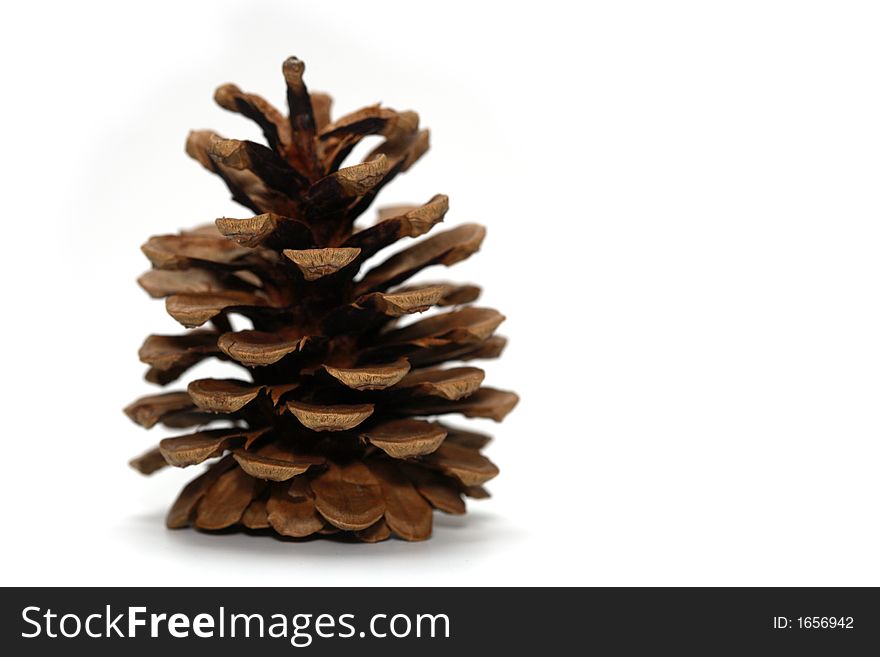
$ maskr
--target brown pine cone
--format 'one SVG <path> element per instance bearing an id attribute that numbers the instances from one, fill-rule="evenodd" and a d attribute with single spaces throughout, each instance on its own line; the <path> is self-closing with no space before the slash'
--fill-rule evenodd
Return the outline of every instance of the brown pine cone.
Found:
<path id="1" fill-rule="evenodd" d="M 151 297 L 164 298 L 168 314 L 192 331 L 180 335 L 149 335 L 139 352 L 150 382 L 167 385 L 203 359 L 217 358 L 242 368 L 241 378 L 193 380 L 184 391 L 148 395 L 124 409 L 132 420 L 147 428 L 158 424 L 194 432 L 164 440 L 131 464 L 146 475 L 169 465 L 184 467 L 221 457 L 185 487 L 167 516 L 168 527 L 269 529 L 291 538 L 345 531 L 368 543 L 394 536 L 421 541 L 431 535 L 433 508 L 458 515 L 466 510 L 462 496 L 487 497 L 483 485 L 499 471 L 480 451 L 490 438 L 426 418 L 453 413 L 500 420 L 518 403 L 516 394 L 482 386 L 484 371 L 472 366 L 443 367 L 447 362 L 494 358 L 501 354 L 506 340 L 493 334 L 505 317 L 495 310 L 473 306 L 479 287 L 446 283 L 406 284 L 411 277 L 430 265 L 452 265 L 478 251 L 486 230 L 467 223 L 415 242 L 362 273 L 364 262 L 399 239 L 420 237 L 445 218 L 449 199 L 439 194 L 423 205 L 383 209 L 374 225 L 355 230 L 355 222 L 387 183 L 410 167 L 428 149 L 428 131 L 419 129 L 418 114 L 374 105 L 331 121 L 329 96 L 306 91 L 302 62 L 292 57 L 282 64 L 290 115 L 286 117 L 260 97 L 226 84 L 214 94 L 219 105 L 256 121 L 268 145 L 223 138 L 207 130 L 189 134 L 186 152 L 223 180 L 236 200 L 257 215 L 242 219 L 220 218 L 215 225 L 152 238 L 141 248 L 154 267 L 138 280 Z M 385 138 L 361 163 L 340 168 L 347 155 L 368 134 Z M 229 315 L 242 316 L 252 323 L 250 330 L 234 330 Z M 422 319 L 398 325 L 406 316 L 440 308 Z"/>

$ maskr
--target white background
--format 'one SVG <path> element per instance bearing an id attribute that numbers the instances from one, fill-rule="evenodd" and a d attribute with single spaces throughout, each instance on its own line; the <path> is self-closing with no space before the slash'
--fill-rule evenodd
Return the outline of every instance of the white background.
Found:
<path id="1" fill-rule="evenodd" d="M 0 11 L 3 248 L 3 507 L 2 584 L 275 584 L 878 585 L 880 385 L 880 119 L 880 17 L 876 3 L 834 2 L 324 2 L 5 3 Z M 213 89 L 228 80 L 282 103 L 281 61 L 292 53 L 306 60 L 310 88 L 333 92 L 338 112 L 374 102 L 418 110 L 432 130 L 433 148 L 426 158 L 383 193 L 385 205 L 450 194 L 449 225 L 478 219 L 490 228 L 482 253 L 447 274 L 486 286 L 484 301 L 505 311 L 510 347 L 502 361 L 488 363 L 488 383 L 521 392 L 522 404 L 495 432 L 489 455 L 503 468 L 490 501 L 473 503 L 465 519 L 437 517 L 434 539 L 422 544 L 349 545 L 323 541 L 295 544 L 260 538 L 165 530 L 162 516 L 191 471 L 139 476 L 125 462 L 166 434 L 133 426 L 119 409 L 150 389 L 135 353 L 146 333 L 176 331 L 176 324 L 133 283 L 147 263 L 137 248 L 149 235 L 248 212 L 232 204 L 222 184 L 185 156 L 182 145 L 189 128 L 212 128 L 233 137 L 255 137 L 250 123 L 213 105 Z"/>

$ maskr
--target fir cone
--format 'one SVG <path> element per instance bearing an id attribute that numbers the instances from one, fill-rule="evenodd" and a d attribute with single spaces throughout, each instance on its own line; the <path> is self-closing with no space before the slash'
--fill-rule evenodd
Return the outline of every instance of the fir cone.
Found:
<path id="1" fill-rule="evenodd" d="M 401 239 L 423 236 L 444 220 L 449 199 L 439 194 L 422 205 L 382 209 L 374 225 L 355 230 L 355 222 L 389 181 L 409 168 L 428 149 L 428 131 L 419 129 L 418 114 L 374 105 L 331 121 L 329 96 L 306 91 L 302 62 L 292 57 L 282 64 L 290 116 L 286 117 L 260 97 L 228 84 L 216 90 L 216 103 L 259 124 L 268 145 L 223 138 L 206 130 L 189 134 L 186 152 L 223 180 L 235 200 L 256 214 L 243 219 L 220 218 L 215 225 L 152 238 L 141 248 L 153 266 L 138 282 L 154 298 L 164 298 L 168 313 L 190 331 L 181 335 L 150 335 L 138 353 L 148 366 L 147 381 L 168 385 L 205 358 L 218 358 L 242 369 L 238 378 L 193 380 L 185 390 L 141 397 L 124 410 L 133 421 L 147 428 L 160 424 L 190 433 L 162 440 L 156 448 L 133 460 L 131 465 L 147 475 L 167 465 L 186 467 L 212 460 L 205 471 L 185 487 L 167 515 L 167 526 L 219 530 L 237 526 L 295 537 L 346 532 L 366 542 L 395 537 L 421 541 L 431 535 L 433 509 L 455 514 L 465 513 L 464 497 L 486 498 L 485 483 L 499 471 L 481 452 L 490 437 L 452 427 L 433 418 L 451 413 L 500 420 L 518 403 L 516 394 L 482 386 L 484 371 L 468 364 L 445 367 L 446 363 L 499 357 L 506 342 L 494 332 L 504 318 L 497 310 L 473 306 L 479 287 L 446 283 L 406 283 L 425 267 L 458 263 L 478 250 L 486 233 L 480 225 L 464 224 L 419 240 L 362 273 L 364 262 Z M 357 165 L 341 167 L 347 155 L 368 134 L 385 139 Z M 233 330 L 230 313 L 248 318 L 252 329 Z M 432 310 L 424 319 L 407 317 Z"/>

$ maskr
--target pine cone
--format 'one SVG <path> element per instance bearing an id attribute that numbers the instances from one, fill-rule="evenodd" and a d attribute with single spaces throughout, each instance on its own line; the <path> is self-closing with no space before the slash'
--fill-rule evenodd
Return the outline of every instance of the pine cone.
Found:
<path id="1" fill-rule="evenodd" d="M 153 266 L 138 282 L 154 298 L 165 298 L 167 313 L 191 331 L 182 335 L 150 335 L 139 350 L 148 381 L 165 386 L 201 360 L 213 357 L 241 367 L 251 378 L 193 380 L 184 391 L 141 397 L 124 410 L 133 421 L 147 428 L 159 424 L 192 432 L 160 441 L 158 447 L 131 461 L 145 475 L 168 465 L 185 467 L 219 457 L 183 489 L 166 518 L 169 527 L 270 529 L 289 537 L 345 532 L 370 543 L 394 536 L 421 541 L 431 535 L 433 508 L 452 514 L 465 513 L 463 497 L 487 497 L 483 484 L 499 471 L 480 451 L 490 438 L 424 418 L 453 413 L 500 420 L 518 403 L 516 394 L 481 386 L 485 372 L 472 366 L 439 367 L 446 362 L 499 357 L 506 340 L 493 334 L 505 317 L 495 310 L 469 305 L 480 295 L 477 286 L 442 283 L 404 285 L 414 274 L 431 265 L 452 265 L 478 251 L 486 231 L 471 223 L 426 237 L 358 275 L 365 261 L 402 238 L 422 236 L 444 219 L 449 199 L 439 194 L 423 205 L 382 209 L 374 225 L 355 231 L 354 224 L 384 186 L 420 158 L 428 148 L 428 131 L 419 129 L 418 114 L 373 105 L 330 122 L 330 97 L 306 91 L 303 62 L 291 57 L 283 65 L 289 111 L 287 118 L 263 99 L 227 83 L 215 92 L 218 105 L 256 121 L 269 145 L 223 138 L 206 130 L 189 134 L 186 152 L 225 182 L 235 200 L 257 214 L 243 219 L 220 218 L 214 225 L 152 238 L 141 248 Z M 385 138 L 360 164 L 340 168 L 347 155 L 368 134 Z M 233 330 L 230 313 L 249 319 L 253 329 Z M 401 319 L 434 308 L 448 309 L 399 326 Z"/>

